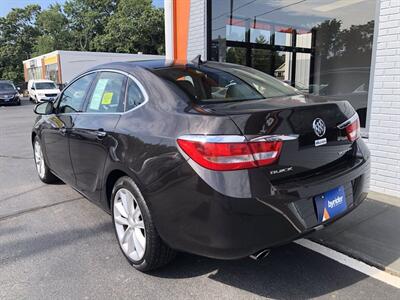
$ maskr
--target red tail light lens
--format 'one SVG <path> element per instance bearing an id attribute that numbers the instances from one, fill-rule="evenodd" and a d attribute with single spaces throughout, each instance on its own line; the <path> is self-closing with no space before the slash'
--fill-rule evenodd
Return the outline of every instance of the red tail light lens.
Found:
<path id="1" fill-rule="evenodd" d="M 234 136 L 186 136 L 178 138 L 177 142 L 180 148 L 192 159 L 200 165 L 208 169 L 222 171 L 246 169 L 269 165 L 275 162 L 279 157 L 282 145 L 282 141 L 278 140 L 270 141 L 262 141 L 250 142 L 244 141 L 244 137 Z M 243 141 L 239 141 L 241 137 Z"/>
<path id="2" fill-rule="evenodd" d="M 350 124 L 348 124 L 345 128 L 348 140 L 351 142 L 355 141 L 356 140 L 360 137 L 360 123 L 359 118 L 357 114 L 354 114 L 356 115 L 349 119 Z"/>

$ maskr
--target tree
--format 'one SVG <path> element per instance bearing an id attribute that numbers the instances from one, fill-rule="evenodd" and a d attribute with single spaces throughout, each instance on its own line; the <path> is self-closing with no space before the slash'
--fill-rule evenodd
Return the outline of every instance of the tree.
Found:
<path id="1" fill-rule="evenodd" d="M 164 14 L 163 9 L 153 7 L 151 0 L 119 0 L 115 13 L 111 15 L 102 35 L 97 35 L 94 42 L 95 51 L 104 51 L 119 52 L 132 53 L 141 52 L 149 54 L 160 54 L 164 53 Z"/>
<path id="2" fill-rule="evenodd" d="M 58 50 L 96 51 L 133 53 L 142 52 L 148 54 L 164 54 L 164 18 L 163 9 L 153 7 L 151 0 L 67 0 L 64 5 L 56 4 L 52 5 L 47 9 L 42 11 L 39 5 L 29 5 L 22 9 L 13 9 L 6 17 L 0 18 L 0 79 L 9 79 L 18 82 L 24 78 L 22 61 L 38 55 Z"/>
<path id="3" fill-rule="evenodd" d="M 38 14 L 36 18 L 36 26 L 40 33 L 38 37 L 34 46 L 34 56 L 39 55 L 60 49 L 67 50 L 71 48 L 71 33 L 68 27 L 68 20 L 64 13 L 63 13 L 61 5 L 56 4 L 49 7 L 49 9 L 43 11 Z"/>
<path id="4" fill-rule="evenodd" d="M 97 36 L 102 35 L 109 20 L 114 13 L 116 8 L 117 2 L 116 0 L 69 0 L 64 5 L 64 11 L 68 20 L 69 28 L 71 32 L 73 43 L 72 48 L 76 50 L 89 51 L 95 50 L 93 43 L 93 39 Z"/>
<path id="5" fill-rule="evenodd" d="M 37 15 L 41 9 L 39 5 L 29 5 L 22 9 L 14 9 L 6 16 L 0 19 L 0 78 L 12 80 L 17 82 L 23 80 L 23 68 L 22 61 L 31 57 L 34 45 L 39 32 L 34 23 Z"/>

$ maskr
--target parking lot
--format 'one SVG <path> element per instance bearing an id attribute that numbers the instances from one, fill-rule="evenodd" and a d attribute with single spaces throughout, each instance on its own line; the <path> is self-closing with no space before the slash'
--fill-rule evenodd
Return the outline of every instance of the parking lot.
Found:
<path id="1" fill-rule="evenodd" d="M 20 107 L 0 107 L 0 299 L 49 299 L 59 298 L 96 299 L 137 297 L 152 299 L 220 298 L 224 299 L 265 297 L 279 299 L 297 298 L 384 299 L 400 299 L 400 291 L 396 288 L 294 243 L 273 250 L 265 260 L 255 261 L 248 258 L 234 261 L 221 261 L 182 253 L 167 267 L 149 274 L 144 274 L 134 270 L 127 262 L 120 251 L 112 229 L 110 216 L 69 187 L 63 184 L 45 185 L 38 179 L 33 161 L 30 140 L 30 131 L 34 122 L 33 105 L 27 101 L 23 101 Z"/>

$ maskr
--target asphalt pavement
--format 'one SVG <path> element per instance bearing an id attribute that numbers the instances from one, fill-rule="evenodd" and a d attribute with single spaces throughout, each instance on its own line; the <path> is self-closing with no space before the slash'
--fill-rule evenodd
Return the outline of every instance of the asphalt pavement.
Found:
<path id="1" fill-rule="evenodd" d="M 30 131 L 34 121 L 33 105 L 24 100 L 21 107 L 0 107 L 0 299 L 100 299 L 138 297 L 146 299 L 245 299 L 261 298 L 290 299 L 321 298 L 326 299 L 400 299 L 400 290 L 368 276 L 315 252 L 293 243 L 273 250 L 266 259 L 259 261 L 248 259 L 229 261 L 216 260 L 182 253 L 171 264 L 160 270 L 147 274 L 140 273 L 132 268 L 121 254 L 112 229 L 111 217 L 65 184 L 45 185 L 37 178 L 30 141 Z"/>

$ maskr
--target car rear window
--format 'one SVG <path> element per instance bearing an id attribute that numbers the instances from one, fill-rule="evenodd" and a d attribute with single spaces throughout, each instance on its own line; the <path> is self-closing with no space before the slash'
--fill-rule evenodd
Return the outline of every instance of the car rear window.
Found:
<path id="1" fill-rule="evenodd" d="M 288 85 L 277 80 L 271 76 L 250 68 L 235 65 L 215 64 L 208 63 L 200 66 L 175 66 L 152 70 L 155 74 L 172 83 L 190 97 L 193 101 L 218 102 L 224 102 L 263 99 L 267 98 L 285 96 L 299 94 L 297 90 Z"/>

